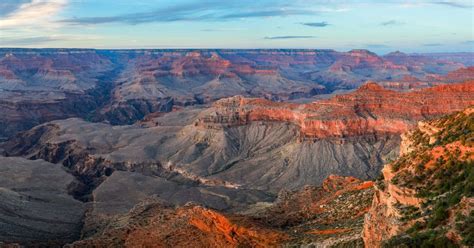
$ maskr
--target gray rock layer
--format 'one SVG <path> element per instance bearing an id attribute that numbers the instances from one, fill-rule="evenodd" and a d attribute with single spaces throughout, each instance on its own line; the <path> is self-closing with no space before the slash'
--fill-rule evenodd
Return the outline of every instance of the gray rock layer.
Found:
<path id="1" fill-rule="evenodd" d="M 70 242 L 79 238 L 84 212 L 83 204 L 68 194 L 68 187 L 74 183 L 75 179 L 59 165 L 52 164 L 41 160 L 32 161 L 21 158 L 0 157 L 0 241 L 6 243 L 17 243 L 27 245 L 34 245 L 57 246 Z"/>

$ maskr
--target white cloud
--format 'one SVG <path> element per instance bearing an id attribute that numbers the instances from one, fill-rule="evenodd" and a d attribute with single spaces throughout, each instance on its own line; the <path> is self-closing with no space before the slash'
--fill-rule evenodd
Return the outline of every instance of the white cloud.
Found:
<path id="1" fill-rule="evenodd" d="M 54 23 L 53 19 L 67 3 L 67 0 L 33 0 L 29 3 L 23 4 L 17 9 L 0 20 L 0 28 L 4 29 L 13 28 L 19 28 L 23 27 L 28 28 L 36 27 L 41 28 L 48 28 L 46 29 L 57 27 L 58 24 Z"/>
<path id="2" fill-rule="evenodd" d="M 64 35 L 61 29 L 64 25 L 56 21 L 58 16 L 63 8 L 68 4 L 68 0 L 32 0 L 27 3 L 20 4 L 15 10 L 1 17 L 0 18 L 0 31 L 1 33 L 0 46 L 32 46 L 64 40 L 70 40 L 69 35 Z"/>
<path id="3" fill-rule="evenodd" d="M 351 10 L 350 8 L 340 7 L 342 8 L 332 8 L 325 7 L 318 9 L 318 11 L 323 12 L 347 12 Z"/>

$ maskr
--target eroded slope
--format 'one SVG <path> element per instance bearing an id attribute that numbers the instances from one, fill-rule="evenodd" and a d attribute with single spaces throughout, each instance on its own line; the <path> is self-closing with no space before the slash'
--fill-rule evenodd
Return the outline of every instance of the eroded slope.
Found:
<path id="1" fill-rule="evenodd" d="M 372 206 L 365 220 L 364 235 L 365 244 L 370 247 L 397 247 L 401 245 L 420 247 L 427 246 L 442 247 L 463 245 L 468 247 L 474 245 L 472 228 L 474 209 L 474 197 L 473 193 L 474 171 L 473 161 L 474 155 L 473 141 L 474 127 L 474 111 L 472 107 L 465 110 L 440 119 L 428 122 L 420 122 L 417 129 L 406 135 L 401 149 L 402 153 L 400 158 L 394 162 L 387 165 L 383 170 L 384 179 L 377 184 L 375 196 Z"/>
<path id="2" fill-rule="evenodd" d="M 71 247 L 79 247 L 95 245 L 100 247 L 111 245 L 119 247 L 133 247 L 142 246 L 165 247 L 266 247 L 305 245 L 320 245 L 329 246 L 342 243 L 360 247 L 361 243 L 360 233 L 362 226 L 363 215 L 367 211 L 372 194 L 372 182 L 365 182 L 349 177 L 332 176 L 327 179 L 322 187 L 308 186 L 303 190 L 291 192 L 283 192 L 274 203 L 259 203 L 251 206 L 245 211 L 237 213 L 224 213 L 191 203 L 178 207 L 174 207 L 161 202 L 159 197 L 148 198 L 136 205 L 130 212 L 112 217 L 107 225 L 100 227 L 95 234 L 86 237 L 80 241 L 73 243 Z"/>
<path id="3" fill-rule="evenodd" d="M 6 243 L 18 243 L 24 245 L 58 246 L 79 239 L 85 209 L 82 202 L 76 200 L 68 193 L 78 182 L 59 165 L 55 165 L 41 160 L 32 161 L 22 158 L 10 158 L 0 157 L 0 241 Z"/>

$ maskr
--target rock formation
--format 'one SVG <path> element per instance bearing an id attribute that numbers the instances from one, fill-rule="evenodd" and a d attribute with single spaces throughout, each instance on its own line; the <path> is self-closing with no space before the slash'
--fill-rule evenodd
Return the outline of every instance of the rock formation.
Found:
<path id="1" fill-rule="evenodd" d="M 363 214 L 367 211 L 373 191 L 373 182 L 365 182 L 349 177 L 330 176 L 324 183 L 322 187 L 309 186 L 302 190 L 291 192 L 282 192 L 274 203 L 257 203 L 238 213 L 224 213 L 191 203 L 178 207 L 171 206 L 156 197 L 152 197 L 145 199 L 132 208 L 129 212 L 117 215 L 109 219 L 108 225 L 103 225 L 87 236 L 67 247 L 100 246 L 123 246 L 130 247 L 143 246 L 166 247 L 270 247 L 286 245 L 333 245 L 341 243 L 356 245 L 360 245 Z"/>
<path id="2" fill-rule="evenodd" d="M 102 247 L 107 246 L 130 247 L 146 246 L 153 247 L 235 247 L 241 246 L 258 247 L 274 246 L 286 239 L 286 235 L 281 232 L 263 227 L 257 223 L 239 223 L 239 219 L 230 217 L 212 210 L 191 204 L 176 208 L 164 205 L 158 201 L 152 199 L 148 199 L 134 207 L 129 213 L 119 216 L 103 230 L 90 237 L 74 243 L 67 247 L 78 247 L 91 246 Z"/>
<path id="3" fill-rule="evenodd" d="M 380 56 L 365 50 L 355 50 L 347 52 L 338 52 L 330 50 L 106 50 L 80 49 L 6 49 L 0 49 L 0 107 L 4 110 L 0 120 L 0 139 L 11 137 L 17 132 L 51 120 L 78 117 L 96 121 L 106 120 L 113 124 L 131 124 L 149 114 L 157 111 L 168 112 L 175 106 L 183 106 L 213 102 L 218 99 L 239 95 L 250 97 L 261 97 L 277 101 L 311 97 L 315 95 L 331 93 L 337 90 L 348 90 L 356 88 L 367 80 L 384 81 L 397 81 L 406 77 L 416 77 L 423 81 L 439 81 L 446 73 L 466 67 L 473 54 L 465 54 L 461 57 L 448 54 L 435 59 L 430 58 L 426 55 Z"/>
<path id="4" fill-rule="evenodd" d="M 402 133 L 415 125 L 416 121 L 428 117 L 438 116 L 462 109 L 474 103 L 474 81 L 470 80 L 459 84 L 439 86 L 421 90 L 403 93 L 387 90 L 373 82 L 366 83 L 354 92 L 336 96 L 328 100 L 322 100 L 307 104 L 277 103 L 261 99 L 249 99 L 241 97 L 235 97 L 218 101 L 205 113 L 209 114 L 202 116 L 196 125 L 210 126 L 214 124 L 225 125 L 244 125 L 251 122 L 262 121 L 288 122 L 297 125 L 300 129 L 301 134 L 305 137 L 321 138 L 332 137 L 350 137 L 371 134 Z M 441 101 L 445 104 L 437 104 Z"/>
<path id="5" fill-rule="evenodd" d="M 30 50 L 26 49 L 0 49 L 0 108 L 2 112 L 0 119 L 0 139 L 13 136 L 17 132 L 51 120 L 68 118 L 77 116 L 85 118 L 92 112 L 101 106 L 103 99 L 110 89 L 113 76 L 115 65 L 105 56 L 99 54 L 93 50 L 61 49 Z"/>
<path id="6" fill-rule="evenodd" d="M 405 93 L 386 90 L 374 83 L 369 83 L 352 93 L 308 104 L 277 103 L 266 100 L 235 97 L 218 101 L 210 108 L 190 108 L 149 119 L 136 125 L 115 127 L 104 123 L 91 123 L 76 119 L 57 121 L 41 125 L 10 140 L 3 145 L 6 154 L 10 156 L 23 156 L 34 159 L 41 158 L 54 163 L 61 163 L 72 170 L 77 177 L 92 190 L 105 180 L 114 171 L 138 172 L 147 176 L 156 176 L 167 179 L 178 176 L 176 180 L 189 180 L 203 185 L 269 191 L 274 194 L 283 189 L 297 189 L 307 184 L 320 184 L 329 174 L 350 175 L 365 179 L 375 178 L 385 160 L 396 156 L 399 139 L 399 134 L 416 125 L 416 121 L 434 117 L 464 108 L 474 103 L 473 83 L 469 81 L 464 83 L 441 86 Z M 89 197 L 91 192 L 83 191 L 82 196 Z M 434 104 L 440 100 L 445 104 Z"/>
<path id="7" fill-rule="evenodd" d="M 33 161 L 22 158 L 10 158 L 0 157 L 0 244 L 17 244 L 31 246 L 60 246 L 78 239 L 80 235 L 85 208 L 82 202 L 75 200 L 69 194 L 71 189 L 80 184 L 60 166 L 40 160 Z"/>
<path id="8" fill-rule="evenodd" d="M 365 219 L 364 230 L 364 242 L 367 247 L 397 247 L 402 244 L 409 247 L 414 246 L 418 247 L 429 246 L 435 247 L 460 246 L 473 247 L 472 227 L 474 208 L 473 181 L 473 168 L 474 150 L 473 146 L 474 122 L 474 110 L 472 107 L 465 110 L 440 119 L 427 122 L 420 122 L 417 128 L 404 136 L 401 149 L 402 153 L 399 159 L 385 166 L 383 170 L 383 180 L 376 182 L 376 189 L 372 205 Z"/>
<path id="9" fill-rule="evenodd" d="M 342 53 L 328 50 L 150 50 L 0 49 L 0 139 L 8 137 L 0 146 L 0 189 L 0 218 L 6 225 L 0 225 L 0 245 L 8 244 L 59 246 L 68 243 L 72 247 L 95 246 L 208 246 L 222 247 L 298 245 L 362 247 L 363 215 L 369 211 L 364 229 L 364 241 L 368 246 L 396 245 L 402 242 L 439 242 L 472 245 L 467 231 L 472 220 L 460 221 L 454 215 L 469 216 L 473 197 L 460 189 L 472 189 L 462 166 L 472 160 L 472 110 L 437 121 L 430 120 L 474 105 L 474 81 L 466 60 L 458 56 L 454 60 L 396 53 L 380 56 L 365 50 L 355 50 Z M 375 194 L 372 180 L 377 177 L 383 164 L 397 157 L 400 151 L 402 158 L 383 169 L 384 181 L 377 181 Z M 420 181 L 435 185 L 433 192 Z M 399 136 L 417 126 L 418 131 Z M 445 182 L 440 174 L 449 174 Z"/>

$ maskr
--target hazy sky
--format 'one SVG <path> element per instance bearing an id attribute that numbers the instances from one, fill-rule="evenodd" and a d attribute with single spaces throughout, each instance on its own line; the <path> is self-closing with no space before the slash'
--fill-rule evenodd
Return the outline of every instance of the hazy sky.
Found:
<path id="1" fill-rule="evenodd" d="M 55 47 L 112 48 L 330 48 L 343 51 L 355 48 L 364 48 L 380 53 L 396 50 L 407 52 L 432 52 L 473 51 L 474 43 L 474 17 L 473 0 L 441 1 L 393 1 L 369 0 L 359 1 L 313 0 L 148 0 L 0 0 L 0 47 Z"/>

